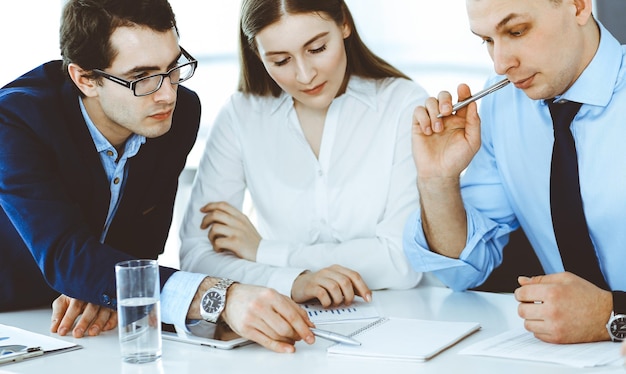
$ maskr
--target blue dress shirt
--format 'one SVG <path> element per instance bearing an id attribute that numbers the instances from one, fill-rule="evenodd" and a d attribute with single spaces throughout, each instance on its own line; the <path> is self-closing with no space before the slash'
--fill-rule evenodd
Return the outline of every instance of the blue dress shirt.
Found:
<path id="1" fill-rule="evenodd" d="M 107 216 L 100 239 L 101 244 L 105 242 L 106 236 L 120 200 L 122 196 L 126 178 L 128 171 L 126 167 L 126 161 L 137 154 L 141 145 L 145 143 L 146 137 L 136 134 L 132 134 L 127 140 L 124 145 L 124 151 L 120 158 L 116 149 L 97 128 L 90 118 L 83 103 L 82 99 L 79 99 L 80 108 L 97 151 L 99 155 L 110 186 L 111 197 Z"/>
<path id="2" fill-rule="evenodd" d="M 109 228 L 124 190 L 124 182 L 128 173 L 126 161 L 137 154 L 141 146 L 147 139 L 143 136 L 134 134 L 126 141 L 123 155 L 118 160 L 118 152 L 100 132 L 90 118 L 81 99 L 79 99 L 80 108 L 100 158 L 110 186 L 111 196 L 108 213 L 99 242 L 104 243 Z M 198 287 L 206 275 L 179 271 L 175 273 L 167 280 L 160 294 L 161 314 L 163 322 L 175 324 L 181 328 L 186 328 L 186 314 Z"/>
<path id="3" fill-rule="evenodd" d="M 551 156 L 554 138 L 551 118 L 544 100 L 533 100 L 511 84 L 496 93 L 483 99 L 480 109 L 482 125 L 482 146 L 461 178 L 461 189 L 467 215 L 468 231 L 466 246 L 458 259 L 448 258 L 429 251 L 424 235 L 419 212 L 415 212 L 408 220 L 404 234 L 404 249 L 414 268 L 419 271 L 433 271 L 440 280 L 453 289 L 462 290 L 480 285 L 502 261 L 502 251 L 508 240 L 508 234 L 521 226 L 525 232 L 547 274 L 564 271 L 552 226 L 549 197 Z M 624 192 L 626 185 L 626 123 L 624 112 L 626 105 L 626 47 L 622 45 L 600 24 L 601 38 L 597 54 L 572 87 L 559 98 L 584 103 L 571 126 L 577 149 L 582 200 L 589 230 L 603 274 L 612 290 L 626 290 L 626 280 L 623 269 L 626 251 L 626 196 Z M 486 85 L 490 85 L 503 77 L 493 77 Z"/>

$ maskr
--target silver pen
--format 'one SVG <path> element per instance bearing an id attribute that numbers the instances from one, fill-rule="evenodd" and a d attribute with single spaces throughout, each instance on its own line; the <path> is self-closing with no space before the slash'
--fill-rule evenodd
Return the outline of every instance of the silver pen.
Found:
<path id="1" fill-rule="evenodd" d="M 452 109 L 453 113 L 460 109 L 464 108 L 471 103 L 506 86 L 510 81 L 506 78 L 489 87 L 466 99 L 454 105 Z M 436 118 L 441 118 L 445 116 L 440 113 Z"/>
<path id="2" fill-rule="evenodd" d="M 36 347 L 28 348 L 22 345 L 9 345 L 5 346 L 0 346 L 0 364 L 11 362 L 19 362 L 27 358 L 43 355 L 44 351 L 40 347 Z"/>
<path id="3" fill-rule="evenodd" d="M 311 328 L 311 330 L 315 336 L 325 339 L 340 343 L 351 345 L 356 345 L 360 346 L 361 343 L 347 336 L 343 335 L 333 332 L 319 329 L 315 328 Z"/>

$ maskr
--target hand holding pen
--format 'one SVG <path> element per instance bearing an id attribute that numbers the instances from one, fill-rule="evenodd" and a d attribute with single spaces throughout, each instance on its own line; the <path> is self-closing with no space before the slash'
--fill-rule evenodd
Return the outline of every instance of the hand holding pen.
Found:
<path id="1" fill-rule="evenodd" d="M 485 89 L 466 99 L 459 102 L 453 106 L 452 111 L 454 114 L 458 110 L 465 107 L 471 103 L 504 87 L 511 82 L 506 78 Z M 437 115 L 437 118 L 441 118 L 445 116 L 441 113 Z"/>
<path id="2" fill-rule="evenodd" d="M 457 116 L 461 113 L 463 118 L 472 122 L 480 122 L 478 116 L 476 108 L 466 108 L 471 104 L 484 97 L 508 85 L 511 82 L 505 78 L 471 96 L 470 88 L 466 84 L 459 85 L 457 93 L 460 101 L 452 106 L 452 95 L 446 91 L 441 91 L 437 97 L 431 97 L 426 100 L 423 106 L 419 106 L 415 109 L 413 117 L 414 130 L 414 134 L 419 134 L 429 136 L 435 133 L 441 133 L 444 129 L 444 118 L 454 114 Z M 455 120 L 455 127 L 458 127 L 459 121 Z"/>
<path id="3" fill-rule="evenodd" d="M 481 122 L 475 101 L 508 85 L 509 81 L 505 79 L 484 90 L 472 95 L 469 87 L 465 84 L 458 85 L 457 93 L 460 102 L 453 106 L 452 93 L 445 91 L 440 92 L 437 97 L 430 97 L 421 105 L 416 107 L 413 114 L 412 137 L 413 158 L 418 172 L 419 180 L 423 185 L 425 181 L 456 181 L 461 173 L 469 164 L 481 145 Z M 447 186 L 430 187 L 440 192 Z"/>
<path id="4" fill-rule="evenodd" d="M 452 105 L 452 95 L 448 92 L 440 92 L 438 97 L 431 97 L 414 109 L 411 136 L 413 158 L 416 168 L 424 232 L 432 251 L 441 255 L 452 258 L 459 258 L 466 241 L 467 220 L 460 189 L 460 177 L 481 147 L 481 122 L 475 101 L 482 97 L 507 85 L 509 80 L 504 80 L 473 96 L 467 84 L 458 85 L 457 92 L 460 102 L 456 105 Z M 443 229 L 448 234 L 440 235 Z"/>

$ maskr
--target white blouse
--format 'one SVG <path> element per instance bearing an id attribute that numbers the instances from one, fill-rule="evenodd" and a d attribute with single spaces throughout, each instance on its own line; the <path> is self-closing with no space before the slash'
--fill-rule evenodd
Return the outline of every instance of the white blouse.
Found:
<path id="1" fill-rule="evenodd" d="M 336 263 L 359 272 L 371 289 L 415 287 L 422 275 L 412 270 L 402 250 L 402 231 L 408 215 L 418 207 L 415 166 L 412 158 L 410 133 L 414 107 L 423 104 L 427 96 L 425 90 L 411 81 L 395 78 L 375 80 L 352 77 L 345 94 L 333 100 L 328 110 L 318 159 L 314 154 L 305 137 L 298 120 L 291 97 L 284 93 L 279 98 L 254 96 L 235 93 L 218 114 L 201 160 L 181 229 L 181 269 L 229 278 L 245 283 L 271 287 L 290 297 L 294 279 L 304 270 L 317 271 Z M 210 202 L 225 201 L 241 210 L 247 188 L 257 216 L 257 228 L 262 238 L 257 254 L 257 263 L 244 260 L 229 253 L 218 253 L 212 250 L 207 230 L 199 230 L 203 215 L 198 209 Z"/>

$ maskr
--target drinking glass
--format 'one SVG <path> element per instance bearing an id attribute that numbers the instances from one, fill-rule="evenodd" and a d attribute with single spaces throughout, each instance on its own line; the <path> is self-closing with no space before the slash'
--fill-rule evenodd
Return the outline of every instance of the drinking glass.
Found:
<path id="1" fill-rule="evenodd" d="M 122 360 L 129 363 L 143 363 L 150 362 L 160 359 L 162 350 L 161 332 L 159 267 L 156 260 L 144 260 L 140 259 L 121 262 L 115 265 L 117 297 L 118 325 Z"/>

